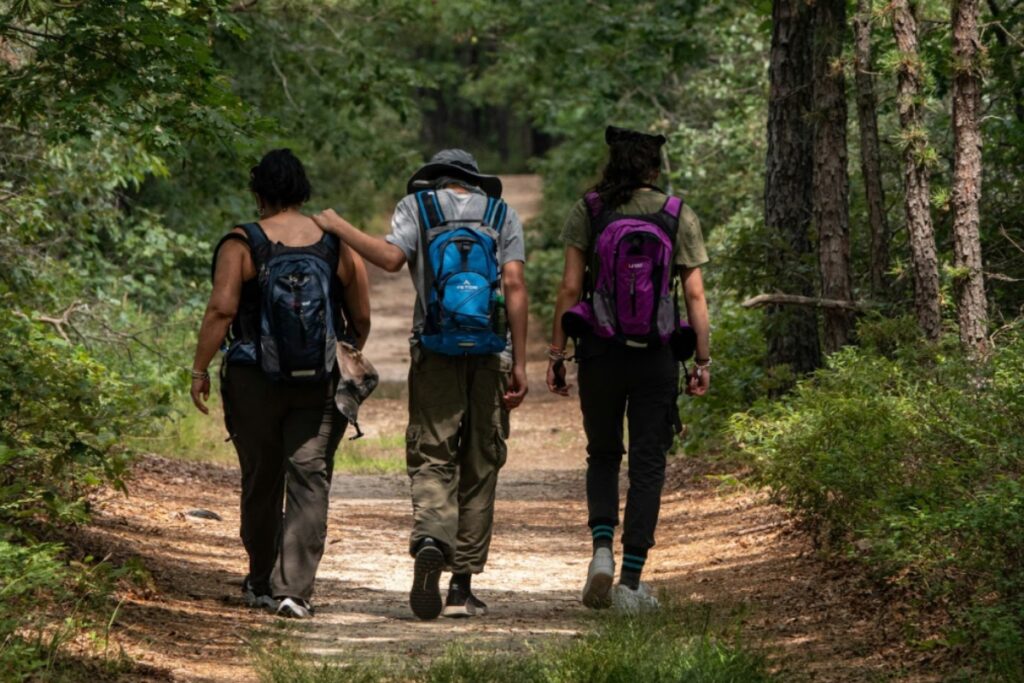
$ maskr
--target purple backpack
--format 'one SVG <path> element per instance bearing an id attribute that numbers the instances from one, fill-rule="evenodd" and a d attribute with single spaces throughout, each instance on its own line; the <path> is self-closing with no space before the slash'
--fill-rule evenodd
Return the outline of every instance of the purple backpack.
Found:
<path id="1" fill-rule="evenodd" d="M 578 338 L 587 332 L 631 346 L 644 347 L 666 344 L 678 329 L 689 326 L 680 322 L 676 300 L 673 295 L 673 255 L 682 200 L 671 195 L 657 213 L 642 215 L 627 215 L 605 210 L 598 193 L 590 192 L 585 197 L 595 237 L 592 248 L 586 293 L 583 300 L 567 311 L 563 318 L 563 327 L 569 335 Z"/>

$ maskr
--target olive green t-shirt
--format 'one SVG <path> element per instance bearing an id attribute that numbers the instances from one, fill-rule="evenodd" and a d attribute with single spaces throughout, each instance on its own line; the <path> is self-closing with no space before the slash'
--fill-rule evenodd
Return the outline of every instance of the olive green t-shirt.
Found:
<path id="1" fill-rule="evenodd" d="M 675 264 L 685 268 L 695 268 L 709 262 L 699 221 L 695 213 L 684 202 L 679 217 L 677 237 L 675 244 Z M 580 199 L 573 207 L 567 218 L 560 237 L 566 245 L 579 248 L 586 254 L 590 253 L 592 237 L 589 212 L 584 199 Z M 616 213 L 631 215 L 654 213 L 660 210 L 668 197 L 660 192 L 639 190 L 635 192 L 630 200 L 616 209 Z"/>

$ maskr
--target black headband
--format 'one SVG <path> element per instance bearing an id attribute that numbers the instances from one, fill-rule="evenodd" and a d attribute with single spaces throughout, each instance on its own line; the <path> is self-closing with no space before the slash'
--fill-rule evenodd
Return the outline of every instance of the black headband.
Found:
<path id="1" fill-rule="evenodd" d="M 605 134 L 605 142 L 610 145 L 620 142 L 647 142 L 655 144 L 660 147 L 666 142 L 666 138 L 662 135 L 652 135 L 632 130 L 609 125 L 606 129 Z"/>

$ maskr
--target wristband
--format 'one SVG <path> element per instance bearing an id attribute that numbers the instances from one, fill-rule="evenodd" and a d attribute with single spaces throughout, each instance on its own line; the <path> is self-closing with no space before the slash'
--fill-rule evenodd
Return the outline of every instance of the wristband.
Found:
<path id="1" fill-rule="evenodd" d="M 191 371 L 191 376 L 193 380 L 199 379 L 202 380 L 206 380 L 210 379 L 209 371 L 204 370 L 200 371 L 193 369 Z"/>
<path id="2" fill-rule="evenodd" d="M 565 352 L 564 348 L 559 348 L 553 345 L 549 347 L 547 356 L 550 361 L 556 362 L 565 360 Z"/>
<path id="3" fill-rule="evenodd" d="M 709 368 L 712 364 L 712 360 L 710 356 L 706 359 L 699 359 L 694 356 L 694 363 L 695 367 L 704 368 Z"/>

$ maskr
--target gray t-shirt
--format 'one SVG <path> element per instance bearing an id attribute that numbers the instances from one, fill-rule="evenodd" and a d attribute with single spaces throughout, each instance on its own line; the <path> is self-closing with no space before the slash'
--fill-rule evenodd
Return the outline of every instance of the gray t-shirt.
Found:
<path id="1" fill-rule="evenodd" d="M 417 296 L 414 312 L 413 331 L 414 336 L 422 331 L 426 313 L 426 279 L 420 256 L 425 252 L 415 195 L 408 195 L 399 202 L 392 217 L 391 233 L 385 237 L 386 241 L 400 248 L 405 255 Z M 442 188 L 437 193 L 443 215 L 449 220 L 461 218 L 479 219 L 485 214 L 487 195 L 477 188 L 467 193 Z M 514 210 L 509 206 L 505 222 L 501 229 L 498 250 L 499 267 L 513 261 L 525 262 L 525 249 L 522 223 Z"/>

